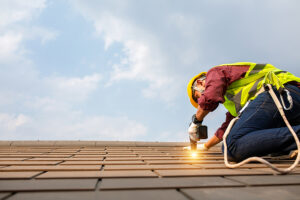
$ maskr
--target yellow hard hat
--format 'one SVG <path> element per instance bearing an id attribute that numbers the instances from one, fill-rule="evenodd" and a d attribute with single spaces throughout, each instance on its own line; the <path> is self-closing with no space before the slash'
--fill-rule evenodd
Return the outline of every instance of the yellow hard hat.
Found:
<path id="1" fill-rule="evenodd" d="M 192 86 L 193 88 L 194 81 L 201 77 L 201 76 L 206 75 L 207 72 L 202 72 L 192 78 L 189 82 L 187 88 L 187 92 L 191 103 L 197 110 L 198 104 L 193 98 L 193 91 Z"/>

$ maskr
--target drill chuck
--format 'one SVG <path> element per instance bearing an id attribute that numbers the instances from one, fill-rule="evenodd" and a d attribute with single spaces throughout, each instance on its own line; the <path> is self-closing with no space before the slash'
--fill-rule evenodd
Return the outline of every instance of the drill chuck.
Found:
<path id="1" fill-rule="evenodd" d="M 196 141 L 190 139 L 190 144 L 192 152 L 193 151 L 197 150 L 197 141 Z"/>

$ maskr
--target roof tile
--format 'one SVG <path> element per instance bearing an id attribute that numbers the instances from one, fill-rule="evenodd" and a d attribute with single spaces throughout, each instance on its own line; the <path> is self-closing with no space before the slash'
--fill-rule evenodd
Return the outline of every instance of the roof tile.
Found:
<path id="1" fill-rule="evenodd" d="M 84 165 L 86 166 L 80 165 L 74 165 L 66 166 L 60 165 L 52 166 L 43 165 L 39 166 L 11 166 L 3 168 L 0 168 L 0 171 L 87 171 L 92 170 L 90 171 L 96 170 L 100 170 L 101 165 Z"/>
<path id="2" fill-rule="evenodd" d="M 215 176 L 234 175 L 246 175 L 251 174 L 255 175 L 260 174 L 272 174 L 269 172 L 256 169 L 191 169 L 189 170 L 155 170 L 157 173 L 163 177 L 171 177 L 190 176 Z"/>
<path id="3" fill-rule="evenodd" d="M 99 189 L 103 190 L 107 190 L 128 189 L 144 189 L 177 188 L 184 188 L 207 187 L 215 187 L 220 186 L 224 187 L 235 186 L 243 186 L 243 184 L 233 181 L 219 177 L 181 177 L 179 178 L 165 178 L 161 179 L 155 178 L 149 178 L 145 179 L 139 178 L 115 179 L 103 179 Z"/>
<path id="4" fill-rule="evenodd" d="M 189 196 L 191 199 L 198 200 L 206 199 L 207 200 L 237 200 L 241 199 L 246 200 L 254 200 L 258 199 L 271 200 L 298 200 L 300 195 L 299 186 L 281 186 L 273 187 L 254 187 L 232 188 L 208 188 L 186 189 L 182 189 L 182 192 Z"/>
<path id="5" fill-rule="evenodd" d="M 33 179 L 31 180 L 0 180 L 0 191 L 2 192 L 15 191 L 46 191 L 53 190 L 51 191 L 68 190 L 94 190 L 97 182 L 97 179 L 63 179 L 43 180 L 39 180 Z"/>
<path id="6" fill-rule="evenodd" d="M 278 175 L 276 176 L 270 175 L 266 176 L 240 176 L 230 177 L 230 180 L 235 180 L 244 183 L 248 185 L 286 185 L 295 184 L 300 185 L 300 175 Z"/>
<path id="7" fill-rule="evenodd" d="M 0 172 L 0 179 L 29 179 L 41 173 L 42 171 L 25 172 L 21 171 L 23 172 Z"/>
<path id="8" fill-rule="evenodd" d="M 115 200 L 119 199 L 126 200 L 140 199 L 147 200 L 152 200 L 157 199 L 162 200 L 166 199 L 179 200 L 187 200 L 187 198 L 177 191 L 175 190 L 139 190 L 137 191 L 102 191 L 97 193 L 93 192 L 76 192 L 78 191 L 70 192 L 41 192 L 27 193 L 29 192 L 23 193 L 18 193 L 10 198 L 9 200 L 42 200 L 40 199 L 46 200 L 61 199 L 66 200 L 64 199 L 73 200 Z"/>
<path id="9" fill-rule="evenodd" d="M 197 166 L 185 164 L 175 164 L 173 165 L 105 165 L 104 170 L 105 171 L 122 170 L 150 170 L 167 169 L 191 169 L 202 168 Z"/>

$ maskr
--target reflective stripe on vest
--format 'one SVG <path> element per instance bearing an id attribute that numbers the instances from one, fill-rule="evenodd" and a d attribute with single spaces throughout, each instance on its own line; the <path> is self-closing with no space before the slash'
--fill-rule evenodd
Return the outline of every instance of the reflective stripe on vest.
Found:
<path id="1" fill-rule="evenodd" d="M 264 84 L 270 84 L 274 85 L 278 89 L 285 86 L 282 85 L 291 81 L 295 81 L 300 82 L 300 78 L 299 78 L 288 72 L 279 69 L 270 64 L 243 63 L 243 65 L 249 65 L 250 67 L 246 74 L 244 78 L 238 80 L 229 85 L 224 96 L 225 100 L 224 105 L 229 112 L 234 116 L 237 116 L 239 112 L 247 102 L 247 101 L 255 99 L 256 95 Z M 225 64 L 228 65 L 242 65 L 239 63 L 235 63 L 233 64 Z"/>

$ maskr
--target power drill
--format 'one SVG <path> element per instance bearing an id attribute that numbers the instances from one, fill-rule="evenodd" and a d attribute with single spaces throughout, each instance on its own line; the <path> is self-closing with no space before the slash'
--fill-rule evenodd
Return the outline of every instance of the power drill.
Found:
<path id="1" fill-rule="evenodd" d="M 207 126 L 203 125 L 201 125 L 197 127 L 196 138 L 197 140 L 196 141 L 191 139 L 190 138 L 190 142 L 191 150 L 196 150 L 197 148 L 197 141 L 200 141 L 200 139 L 205 139 L 209 138 L 207 136 Z"/>
<path id="2" fill-rule="evenodd" d="M 202 122 L 201 120 L 201 122 L 197 120 L 196 115 L 193 115 L 192 120 L 193 123 L 197 124 L 196 136 L 195 134 L 192 140 L 190 137 L 190 142 L 191 150 L 196 150 L 197 148 L 197 141 L 200 141 L 200 139 L 205 139 L 209 138 L 207 136 L 207 126 L 201 124 Z"/>

